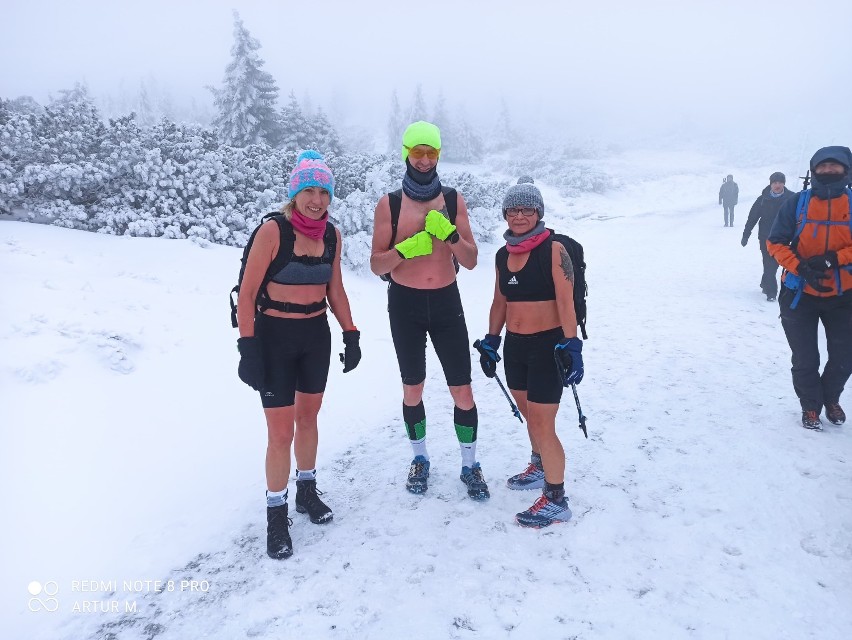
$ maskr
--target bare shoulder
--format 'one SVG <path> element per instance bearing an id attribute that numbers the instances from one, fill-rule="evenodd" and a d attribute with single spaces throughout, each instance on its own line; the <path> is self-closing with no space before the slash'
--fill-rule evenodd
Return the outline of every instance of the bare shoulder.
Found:
<path id="1" fill-rule="evenodd" d="M 389 194 L 384 194 L 377 203 L 375 210 L 376 215 L 379 215 L 381 213 L 388 213 L 388 215 L 390 211 L 389 200 Z"/>
<path id="2" fill-rule="evenodd" d="M 563 244 L 561 242 L 555 241 L 553 243 L 552 254 L 555 268 L 558 268 L 567 280 L 573 283 L 575 278 L 573 264 L 569 255 Z"/>
<path id="3" fill-rule="evenodd" d="M 261 225 L 260 229 L 258 232 L 256 239 L 265 242 L 269 242 L 277 238 L 280 232 L 278 223 L 275 220 L 271 219 Z"/>

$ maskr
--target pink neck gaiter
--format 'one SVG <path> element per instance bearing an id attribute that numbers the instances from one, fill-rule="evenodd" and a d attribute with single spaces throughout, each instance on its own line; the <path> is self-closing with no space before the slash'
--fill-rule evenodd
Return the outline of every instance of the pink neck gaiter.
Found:
<path id="1" fill-rule="evenodd" d="M 545 231 L 525 239 L 517 244 L 506 244 L 506 248 L 509 253 L 515 254 L 528 252 L 538 246 L 550 236 L 550 231 L 546 228 Z"/>
<path id="2" fill-rule="evenodd" d="M 312 239 L 317 240 L 322 238 L 324 234 L 328 217 L 328 211 L 326 211 L 320 219 L 316 220 L 303 215 L 294 208 L 291 213 L 290 221 L 295 229 L 306 236 Z"/>

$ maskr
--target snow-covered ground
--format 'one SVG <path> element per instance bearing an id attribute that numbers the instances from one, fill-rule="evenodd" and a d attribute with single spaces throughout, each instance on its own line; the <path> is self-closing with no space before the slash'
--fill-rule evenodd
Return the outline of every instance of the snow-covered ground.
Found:
<path id="1" fill-rule="evenodd" d="M 358 369 L 344 376 L 335 364 L 320 419 L 319 485 L 336 514 L 332 524 L 318 527 L 294 512 L 294 557 L 277 563 L 265 557 L 264 420 L 255 394 L 236 378 L 237 354 L 225 299 L 238 270 L 239 250 L 175 240 L 113 237 L 16 222 L 0 221 L 0 266 L 3 276 L 0 338 L 0 487 L 5 523 L 1 530 L 0 637 L 5 638 L 476 638 L 789 638 L 842 639 L 852 636 L 852 425 L 812 433 L 801 428 L 789 373 L 789 352 L 773 305 L 759 293 L 760 259 L 754 236 L 746 249 L 738 244 L 748 208 L 775 168 L 793 176 L 800 167 L 758 167 L 735 171 L 697 153 L 678 158 L 647 153 L 614 158 L 610 170 L 623 178 L 619 190 L 563 203 L 543 184 L 549 224 L 578 237 L 586 248 L 590 292 L 586 376 L 579 390 L 591 437 L 584 441 L 569 394 L 557 422 L 568 460 L 566 486 L 575 516 L 569 523 L 536 532 L 515 527 L 512 515 L 532 504 L 534 494 L 508 491 L 504 479 L 526 466 L 529 442 L 497 386 L 474 367 L 474 390 L 480 414 L 479 456 L 493 495 L 486 504 L 470 502 L 458 477 L 460 458 L 452 424 L 452 405 L 431 350 L 425 399 L 432 470 L 428 494 L 414 497 L 403 489 L 411 454 L 400 416 L 401 394 L 384 305 L 384 284 L 372 277 L 345 276 L 365 355 Z M 481 247 L 480 267 L 459 277 L 472 340 L 485 334 L 496 245 Z M 716 199 L 721 178 L 732 171 L 742 191 L 735 229 L 724 228 Z M 56 581 L 58 612 L 45 611 L 49 595 L 27 593 L 31 581 Z"/>

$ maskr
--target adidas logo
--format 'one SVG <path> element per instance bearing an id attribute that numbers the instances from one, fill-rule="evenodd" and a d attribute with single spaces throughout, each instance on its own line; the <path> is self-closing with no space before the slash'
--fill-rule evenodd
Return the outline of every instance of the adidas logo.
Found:
<path id="1" fill-rule="evenodd" d="M 511 285 L 515 285 L 519 283 L 518 282 L 515 276 L 512 276 L 509 280 L 507 284 Z"/>

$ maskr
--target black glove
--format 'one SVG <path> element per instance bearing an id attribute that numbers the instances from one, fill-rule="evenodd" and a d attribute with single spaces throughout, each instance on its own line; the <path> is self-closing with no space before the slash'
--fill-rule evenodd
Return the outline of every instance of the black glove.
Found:
<path id="1" fill-rule="evenodd" d="M 265 371 L 262 354 L 260 339 L 255 336 L 252 337 L 243 337 L 238 339 L 238 349 L 241 356 L 238 368 L 238 374 L 240 379 L 246 384 L 259 392 L 263 388 L 265 380 Z"/>
<path id="2" fill-rule="evenodd" d="M 826 293 L 833 291 L 831 287 L 820 283 L 821 280 L 829 279 L 831 277 L 823 270 L 816 270 L 809 266 L 808 262 L 800 262 L 797 270 L 800 277 L 817 292 Z"/>
<path id="3" fill-rule="evenodd" d="M 480 352 L 480 364 L 484 374 L 491 379 L 496 376 L 496 365 L 501 359 L 498 353 L 502 338 L 498 335 L 488 334 L 481 340 L 476 340 L 472 345 Z"/>
<path id="4" fill-rule="evenodd" d="M 555 345 L 554 352 L 554 357 L 564 386 L 567 387 L 581 382 L 584 376 L 584 369 L 582 355 L 582 341 L 576 337 L 571 338 L 563 338 Z"/>
<path id="5" fill-rule="evenodd" d="M 339 354 L 340 360 L 344 365 L 343 373 L 346 373 L 356 368 L 360 361 L 361 357 L 361 350 L 359 345 L 360 333 L 358 330 L 343 331 L 344 353 Z"/>
<path id="6" fill-rule="evenodd" d="M 741 242 L 741 246 L 745 247 L 747 245 L 749 237 L 745 235 L 743 235 Z"/>
<path id="7" fill-rule="evenodd" d="M 816 271 L 823 271 L 837 266 L 838 260 L 836 252 L 832 251 L 829 251 L 824 254 L 809 258 L 805 261 L 808 267 Z"/>

